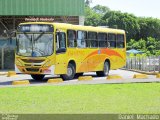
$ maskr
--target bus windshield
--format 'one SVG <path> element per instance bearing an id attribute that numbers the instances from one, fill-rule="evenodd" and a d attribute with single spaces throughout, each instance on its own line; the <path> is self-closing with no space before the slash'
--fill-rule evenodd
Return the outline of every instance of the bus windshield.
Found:
<path id="1" fill-rule="evenodd" d="M 17 34 L 17 54 L 21 56 L 32 57 L 37 57 L 50 56 L 53 52 L 53 34 L 47 34 L 49 33 L 45 34 L 44 32 L 40 33 L 36 33 L 32 34 L 28 33 L 30 34 L 23 33 Z"/>

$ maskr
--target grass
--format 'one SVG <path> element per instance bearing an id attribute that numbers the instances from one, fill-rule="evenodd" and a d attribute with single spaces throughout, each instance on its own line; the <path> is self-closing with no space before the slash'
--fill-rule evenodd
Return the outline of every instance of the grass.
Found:
<path id="1" fill-rule="evenodd" d="M 140 114 L 144 113 L 145 114 L 160 113 L 160 83 L 141 83 L 137 84 L 112 84 L 90 85 L 82 85 L 60 86 L 33 86 L 27 87 L 5 88 L 0 88 L 0 113 L 135 113 Z"/>

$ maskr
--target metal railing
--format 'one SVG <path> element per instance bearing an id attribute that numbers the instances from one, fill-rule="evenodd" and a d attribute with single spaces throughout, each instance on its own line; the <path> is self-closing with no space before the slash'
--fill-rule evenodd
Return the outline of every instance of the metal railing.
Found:
<path id="1" fill-rule="evenodd" d="M 130 70 L 138 70 L 148 72 L 160 72 L 160 56 L 140 56 L 136 57 L 137 56 L 133 57 L 127 57 L 127 59 L 126 66 L 123 68 Z"/>

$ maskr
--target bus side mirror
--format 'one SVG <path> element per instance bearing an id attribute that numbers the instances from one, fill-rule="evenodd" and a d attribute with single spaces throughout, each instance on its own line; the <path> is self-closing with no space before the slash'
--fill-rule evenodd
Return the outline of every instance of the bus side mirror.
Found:
<path id="1" fill-rule="evenodd" d="M 107 47 L 110 48 L 110 42 L 107 42 Z"/>

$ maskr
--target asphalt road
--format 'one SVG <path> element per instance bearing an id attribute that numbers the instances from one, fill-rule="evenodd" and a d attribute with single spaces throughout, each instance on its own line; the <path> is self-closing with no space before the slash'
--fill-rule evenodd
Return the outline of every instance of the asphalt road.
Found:
<path id="1" fill-rule="evenodd" d="M 97 78 L 96 73 L 92 72 L 88 73 L 85 73 L 84 76 L 92 76 L 93 78 L 93 80 L 91 81 L 78 81 L 78 79 L 71 80 L 69 81 L 65 81 L 61 83 L 55 84 L 51 84 L 47 83 L 47 80 L 51 78 L 56 78 L 60 76 L 46 76 L 46 78 L 44 80 L 40 81 L 36 81 L 31 78 L 30 75 L 17 75 L 12 77 L 8 77 L 4 75 L 2 76 L 0 76 L 0 87 L 16 87 L 12 85 L 11 85 L 13 81 L 22 80 L 29 80 L 30 82 L 30 86 L 34 86 L 51 85 L 69 85 L 86 84 L 116 84 L 133 83 L 138 83 L 136 82 L 140 83 L 153 82 L 160 82 L 160 79 L 157 78 L 153 75 L 148 75 L 148 78 L 146 79 L 133 79 L 134 74 L 138 74 L 139 73 L 129 71 L 121 70 L 111 70 L 110 73 L 110 75 L 119 75 L 123 77 L 123 79 L 119 80 L 106 80 L 106 77 L 98 77 Z"/>

